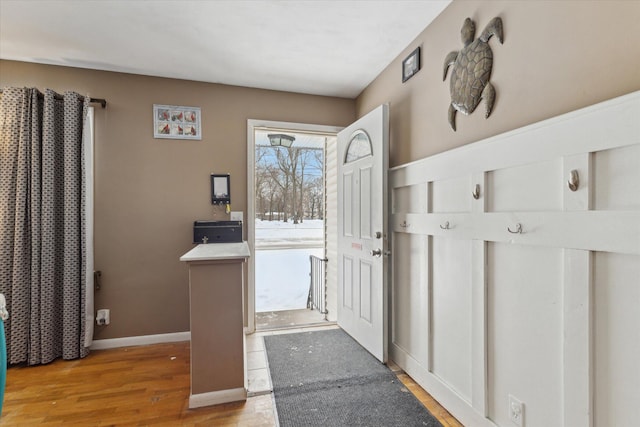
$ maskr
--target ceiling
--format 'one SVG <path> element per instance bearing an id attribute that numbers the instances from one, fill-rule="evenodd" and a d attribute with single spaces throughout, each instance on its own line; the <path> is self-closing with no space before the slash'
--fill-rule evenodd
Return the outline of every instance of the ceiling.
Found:
<path id="1" fill-rule="evenodd" d="M 116 0 L 88 1 L 64 0 L 0 0 L 0 58 L 4 59 L 120 72 L 320 95 L 354 98 L 402 52 L 448 4 L 451 0 L 287 1 L 266 0 L 254 1 L 221 0 L 197 1 Z"/>

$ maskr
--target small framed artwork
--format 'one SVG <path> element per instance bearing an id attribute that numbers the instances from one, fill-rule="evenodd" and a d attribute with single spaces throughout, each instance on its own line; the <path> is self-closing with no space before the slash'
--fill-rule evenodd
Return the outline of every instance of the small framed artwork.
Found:
<path id="1" fill-rule="evenodd" d="M 201 129 L 201 111 L 199 107 L 174 106 L 153 104 L 154 123 L 154 138 L 175 139 L 185 139 L 202 140 Z"/>
<path id="2" fill-rule="evenodd" d="M 421 66 L 420 51 L 420 47 L 417 47 L 414 51 L 409 54 L 402 62 L 402 82 L 404 83 L 419 71 Z"/>

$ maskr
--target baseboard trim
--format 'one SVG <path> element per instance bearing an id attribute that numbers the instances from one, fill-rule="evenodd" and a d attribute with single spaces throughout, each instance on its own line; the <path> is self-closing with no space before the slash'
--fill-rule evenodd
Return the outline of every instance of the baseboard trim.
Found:
<path id="1" fill-rule="evenodd" d="M 151 335 L 129 337 L 109 339 L 94 340 L 90 348 L 92 350 L 99 350 L 123 347 L 164 343 L 187 341 L 190 341 L 190 331 L 183 332 Z"/>
<path id="2" fill-rule="evenodd" d="M 189 409 L 190 409 L 238 401 L 242 401 L 247 399 L 247 392 L 245 388 L 238 388 L 234 389 L 230 389 L 192 395 L 189 398 Z"/>
<path id="3" fill-rule="evenodd" d="M 389 356 L 396 364 L 428 393 L 442 406 L 452 415 L 465 426 L 498 427 L 489 418 L 478 412 L 472 407 L 470 403 L 452 389 L 443 381 L 438 377 L 429 371 L 417 360 L 399 345 L 392 342 Z"/>

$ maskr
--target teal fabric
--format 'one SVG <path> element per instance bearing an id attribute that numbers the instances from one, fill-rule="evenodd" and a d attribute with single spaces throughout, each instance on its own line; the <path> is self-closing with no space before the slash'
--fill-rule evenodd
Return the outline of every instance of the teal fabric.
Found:
<path id="1" fill-rule="evenodd" d="M 1 417 L 3 404 L 6 381 L 7 361 L 6 344 L 4 322 L 1 318 L 0 321 L 0 415 Z"/>

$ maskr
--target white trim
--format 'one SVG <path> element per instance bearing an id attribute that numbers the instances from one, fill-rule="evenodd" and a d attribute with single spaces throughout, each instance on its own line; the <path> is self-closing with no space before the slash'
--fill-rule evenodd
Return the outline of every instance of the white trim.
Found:
<path id="1" fill-rule="evenodd" d="M 593 417 L 594 413 L 593 388 L 594 369 L 593 348 L 593 279 L 592 254 L 588 251 L 575 250 L 567 249 L 564 255 L 565 262 L 563 300 L 563 330 L 565 338 L 563 344 L 563 371 L 564 419 L 563 426 L 575 426 L 592 427 L 594 423 Z"/>
<path id="2" fill-rule="evenodd" d="M 487 370 L 488 362 L 488 354 L 487 297 L 486 267 L 487 257 L 487 242 L 473 239 L 472 244 L 471 272 L 472 276 L 472 294 L 471 301 L 472 313 L 471 317 L 472 327 L 471 337 L 472 341 L 471 349 L 472 353 L 471 358 L 471 404 L 474 410 L 486 417 L 489 417 L 488 374 Z"/>
<path id="3" fill-rule="evenodd" d="M 464 174 L 478 173 L 539 162 L 560 157 L 568 156 L 637 144 L 640 138 L 640 123 L 637 119 L 640 115 L 640 91 L 559 116 L 480 141 L 409 163 L 395 167 L 389 171 L 390 189 L 460 176 Z"/>
<path id="4" fill-rule="evenodd" d="M 187 332 L 182 332 L 162 334 L 139 336 L 127 337 L 110 339 L 94 340 L 90 350 L 99 350 L 133 346 L 175 342 L 190 341 L 191 337 L 190 332 L 186 331 Z"/>
<path id="5" fill-rule="evenodd" d="M 255 131 L 260 128 L 275 129 L 296 132 L 327 134 L 336 135 L 343 128 L 332 126 L 275 121 L 251 119 L 247 119 L 247 213 L 246 218 L 247 240 L 250 251 L 250 257 L 248 261 L 247 302 L 247 323 L 246 328 L 249 334 L 255 332 L 255 237 Z"/>
<path id="6" fill-rule="evenodd" d="M 471 408 L 466 400 L 435 375 L 430 372 L 418 361 L 411 356 L 407 351 L 393 342 L 390 346 L 390 359 L 394 361 L 398 366 L 435 398 L 442 407 L 446 408 L 448 412 L 454 415 L 456 419 L 466 426 L 487 427 L 498 427 L 490 419 L 485 417 L 480 413 Z"/>
<path id="7" fill-rule="evenodd" d="M 563 345 L 563 365 L 564 425 L 568 426 L 577 425 L 589 427 L 594 426 L 594 380 L 594 359 L 593 355 L 594 341 L 593 319 L 595 313 L 593 301 L 593 255 L 590 251 L 566 249 L 564 253 L 563 323 L 564 340 Z M 563 187 L 563 207 L 565 211 L 587 211 L 592 208 L 593 186 L 594 179 L 592 156 L 589 152 L 576 155 L 563 157 L 563 176 L 568 177 L 571 170 L 578 170 L 581 182 L 578 193 L 573 195 L 568 185 Z"/>
<path id="8" fill-rule="evenodd" d="M 472 288 L 471 304 L 472 312 L 471 320 L 472 324 L 471 366 L 471 404 L 474 410 L 485 417 L 489 417 L 488 374 L 488 355 L 487 292 L 487 242 L 479 240 L 472 240 L 471 274 Z M 483 214 L 487 212 L 486 197 L 480 197 L 476 200 L 474 195 L 471 204 L 472 213 Z M 480 192 L 487 188 L 487 173 L 477 173 L 472 175 L 472 182 L 480 185 Z"/>
<path id="9" fill-rule="evenodd" d="M 233 389 L 230 389 L 190 395 L 189 400 L 189 409 L 191 409 L 225 403 L 239 401 L 243 401 L 247 399 L 247 390 L 244 388 L 237 388 Z"/>
<path id="10" fill-rule="evenodd" d="M 469 240 L 475 240 L 566 248 L 640 255 L 640 212 L 631 211 L 543 211 L 541 212 L 500 212 L 478 213 L 434 213 L 430 214 L 398 213 L 391 215 L 392 232 L 438 236 Z M 514 229 L 519 222 L 522 227 L 522 234 L 510 234 L 508 228 Z M 443 230 L 441 226 L 449 222 L 449 229 Z"/>
<path id="11" fill-rule="evenodd" d="M 85 188 L 85 237 L 86 251 L 85 280 L 85 334 L 84 347 L 91 347 L 93 340 L 95 322 L 94 269 L 95 268 L 94 257 L 94 154 L 95 141 L 94 120 L 94 107 L 89 106 L 86 118 L 83 137 L 85 176 L 86 183 Z"/>

